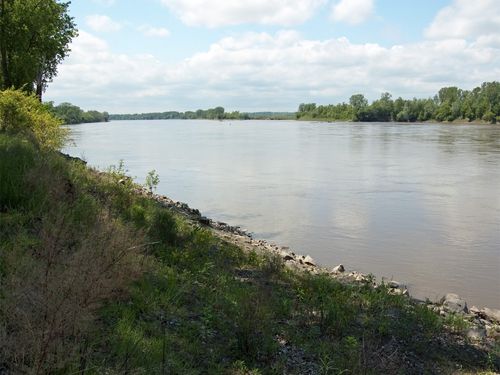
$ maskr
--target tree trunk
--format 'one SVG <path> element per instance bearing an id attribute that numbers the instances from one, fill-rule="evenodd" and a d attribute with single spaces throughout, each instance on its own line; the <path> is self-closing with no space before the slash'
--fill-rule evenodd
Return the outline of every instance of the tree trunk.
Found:
<path id="1" fill-rule="evenodd" d="M 36 91 L 36 95 L 38 98 L 41 103 L 42 101 L 42 97 L 44 89 L 44 84 L 43 73 L 41 69 L 39 69 L 39 70 L 36 77 L 35 87 Z"/>
<path id="2" fill-rule="evenodd" d="M 9 88 L 12 84 L 10 80 L 10 76 L 8 68 L 8 60 L 7 49 L 6 45 L 5 24 L 7 17 L 5 13 L 5 0 L 0 0 L 0 47 L 2 78 L 2 89 Z"/>

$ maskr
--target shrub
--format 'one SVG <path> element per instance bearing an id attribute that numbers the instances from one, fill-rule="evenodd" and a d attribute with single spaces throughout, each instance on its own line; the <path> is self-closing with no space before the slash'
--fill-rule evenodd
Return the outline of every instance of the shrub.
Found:
<path id="1" fill-rule="evenodd" d="M 36 158 L 36 151 L 31 143 L 15 138 L 7 137 L 0 135 L 0 211 L 10 207 L 13 207 L 23 203 L 26 198 L 26 191 L 22 189 L 26 172 L 34 162 Z"/>
<path id="2" fill-rule="evenodd" d="M 153 194 L 154 189 L 155 191 L 160 181 L 159 176 L 154 169 L 149 172 L 148 173 L 146 179 L 146 186 L 151 194 L 152 192 Z"/>
<path id="3" fill-rule="evenodd" d="M 166 245 L 171 245 L 175 244 L 177 237 L 177 225 L 175 219 L 171 213 L 165 210 L 156 210 L 153 215 L 151 219 L 150 225 L 148 233 L 151 239 L 155 241 L 160 241 Z"/>
<path id="4" fill-rule="evenodd" d="M 41 102 L 33 95 L 28 95 L 18 90 L 8 89 L 10 90 L 0 91 L 0 132 L 5 132 L 13 134 L 21 134 L 35 141 L 41 148 L 52 149 L 58 149 L 62 147 L 67 137 L 68 130 L 60 126 L 63 124 L 59 119 L 55 118 Z"/>

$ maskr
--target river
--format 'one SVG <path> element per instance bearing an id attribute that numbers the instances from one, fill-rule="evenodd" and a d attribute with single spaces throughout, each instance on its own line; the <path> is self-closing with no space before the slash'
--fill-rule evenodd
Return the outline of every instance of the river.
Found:
<path id="1" fill-rule="evenodd" d="M 500 308 L 500 125 L 399 124 L 395 123 L 325 123 L 282 121 L 203 121 L 170 120 L 166 121 L 122 121 L 71 126 L 74 144 L 64 150 L 88 161 L 90 165 L 103 169 L 123 159 L 130 175 L 143 182 L 148 171 L 155 169 L 161 177 L 157 192 L 187 203 L 211 218 L 248 229 L 255 237 L 291 247 L 295 252 L 310 255 L 321 265 L 332 266 L 342 263 L 348 268 L 402 282 L 408 285 L 411 294 L 420 298 L 438 299 L 447 292 L 454 292 L 465 298 L 470 305 Z"/>

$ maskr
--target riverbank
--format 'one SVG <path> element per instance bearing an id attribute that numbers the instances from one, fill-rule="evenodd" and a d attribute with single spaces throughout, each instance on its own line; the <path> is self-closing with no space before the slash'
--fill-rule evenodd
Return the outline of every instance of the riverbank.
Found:
<path id="1" fill-rule="evenodd" d="M 369 123 L 378 124 L 426 124 L 435 125 L 439 124 L 446 125 L 494 125 L 497 123 L 492 123 L 488 121 L 480 120 L 475 120 L 469 121 L 462 119 L 456 119 L 452 121 L 439 121 L 435 120 L 417 121 L 354 121 L 349 119 L 341 120 L 334 120 L 326 118 L 321 118 L 307 116 L 303 117 L 294 119 L 296 121 L 326 123 L 340 123 L 363 124 L 371 124 Z"/>
<path id="2" fill-rule="evenodd" d="M 372 277 L 354 273 L 321 269 L 310 257 L 293 254 L 291 250 L 250 238 L 243 230 L 205 218 L 196 210 L 165 197 L 150 194 L 131 180 L 120 165 L 101 172 L 88 168 L 80 160 L 41 150 L 24 139 L 0 135 L 0 233 L 2 238 L 0 272 L 2 291 L 0 302 L 0 368 L 3 373 L 37 372 L 42 373 L 131 373 L 316 374 L 348 372 L 357 374 L 486 373 L 500 370 L 496 325 L 486 336 L 473 337 L 468 331 L 471 327 L 459 312 L 451 312 L 461 301 L 446 302 L 447 316 L 442 316 L 427 305 L 406 296 L 403 288 L 393 283 L 374 285 Z"/>
<path id="3" fill-rule="evenodd" d="M 174 201 L 166 196 L 149 193 L 146 188 L 137 188 L 136 192 L 153 200 L 163 207 L 173 210 L 182 215 L 194 225 L 199 225 L 207 227 L 218 237 L 242 249 L 248 253 L 255 252 L 262 255 L 271 255 L 279 258 L 285 266 L 294 271 L 309 273 L 315 275 L 326 275 L 347 284 L 358 283 L 368 284 L 375 288 L 382 287 L 388 287 L 388 292 L 395 295 L 408 296 L 414 303 L 426 305 L 431 310 L 446 318 L 463 319 L 465 332 L 468 337 L 479 342 L 486 340 L 483 344 L 494 345 L 495 340 L 500 340 L 500 310 L 486 307 L 482 308 L 468 305 L 464 299 L 453 293 L 448 293 L 438 301 L 422 300 L 411 297 L 406 285 L 394 280 L 383 279 L 378 282 L 373 275 L 352 270 L 347 272 L 345 265 L 340 264 L 332 268 L 326 268 L 319 265 L 311 256 L 297 254 L 287 246 L 282 246 L 260 239 L 255 239 L 245 229 L 222 222 L 216 221 L 201 215 L 200 210 L 191 208 L 186 203 Z"/>

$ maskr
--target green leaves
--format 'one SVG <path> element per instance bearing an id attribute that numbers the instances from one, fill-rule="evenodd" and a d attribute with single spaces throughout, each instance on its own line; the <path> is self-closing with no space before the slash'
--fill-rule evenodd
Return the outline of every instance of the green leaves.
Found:
<path id="1" fill-rule="evenodd" d="M 33 95 L 27 95 L 18 90 L 9 89 L 0 92 L 0 132 L 5 132 L 13 134 L 20 134 L 33 140 L 39 147 L 49 149 L 58 149 L 63 146 L 67 136 L 68 130 L 61 127 L 61 121 L 52 116 L 45 106 Z"/>
<path id="2" fill-rule="evenodd" d="M 470 121 L 478 120 L 493 123 L 500 121 L 500 82 L 486 82 L 471 91 L 460 89 L 456 87 L 443 87 L 434 98 L 420 99 L 415 98 L 407 100 L 400 97 L 393 101 L 390 93 L 383 93 L 380 99 L 374 101 L 369 105 L 367 99 L 361 94 L 352 95 L 348 103 L 332 105 L 301 104 L 296 115 L 297 119 L 312 119 L 332 121 L 360 121 L 369 122 L 374 121 L 383 122 L 392 121 L 409 122 L 434 120 L 435 121 L 453 121 L 457 120 Z"/>
<path id="3" fill-rule="evenodd" d="M 57 66 L 69 53 L 69 42 L 77 35 L 76 26 L 73 19 L 68 13 L 69 2 L 60 2 L 56 0 L 2 0 L 0 4 L 0 38 L 1 60 L 1 85 L 3 89 L 14 87 L 29 92 L 36 92 L 40 99 L 46 85 L 57 75 Z"/>

